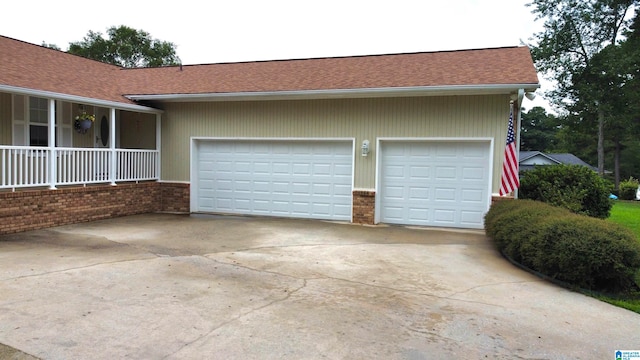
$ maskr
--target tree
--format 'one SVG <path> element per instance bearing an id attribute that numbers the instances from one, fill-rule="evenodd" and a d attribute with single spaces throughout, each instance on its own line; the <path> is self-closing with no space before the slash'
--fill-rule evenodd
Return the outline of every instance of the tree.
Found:
<path id="1" fill-rule="evenodd" d="M 112 27 L 107 30 L 108 39 L 103 38 L 101 33 L 97 32 L 89 31 L 82 41 L 70 43 L 68 52 L 73 54 L 111 64 L 129 68 L 138 67 L 156 67 L 179 64 L 179 59 L 176 54 L 176 47 L 173 43 L 151 38 L 150 34 L 142 30 L 138 30 L 125 26 Z"/>
<path id="2" fill-rule="evenodd" d="M 557 150 L 558 142 L 557 136 L 560 129 L 559 119 L 552 114 L 547 114 L 546 110 L 542 107 L 536 106 L 531 109 L 527 112 L 522 112 L 521 133 L 521 138 L 520 149 L 526 151 L 533 151 L 550 152 Z"/>
<path id="3" fill-rule="evenodd" d="M 620 44 L 620 61 L 622 69 L 621 72 L 624 78 L 622 89 L 625 101 L 624 108 L 626 116 L 626 121 L 622 130 L 626 135 L 623 141 L 623 145 L 625 152 L 620 154 L 619 159 L 621 178 L 628 178 L 632 176 L 636 178 L 640 178 L 640 143 L 637 138 L 640 133 L 640 12 L 636 11 L 635 17 L 630 27 L 630 31 L 625 34 L 627 38 Z"/>
<path id="4" fill-rule="evenodd" d="M 598 140 L 597 147 L 598 169 L 600 176 L 604 175 L 605 135 L 605 121 L 612 116 L 607 108 L 608 92 L 606 77 L 612 74 L 602 74 L 593 62 L 596 55 L 601 54 L 600 64 L 614 55 L 614 51 L 602 52 L 606 47 L 617 45 L 621 35 L 628 30 L 629 22 L 626 15 L 634 10 L 638 0 L 534 0 L 527 6 L 532 6 L 537 18 L 545 20 L 544 30 L 534 35 L 537 45 L 532 46 L 532 54 L 539 70 L 555 79 L 559 87 L 551 93 L 555 103 L 569 110 L 581 100 L 580 108 L 584 111 L 592 111 L 597 115 Z"/>
<path id="5" fill-rule="evenodd" d="M 606 134 L 604 144 L 606 154 L 605 161 L 613 164 L 615 185 L 617 189 L 621 178 L 634 175 L 628 173 L 630 164 L 626 163 L 622 153 L 637 143 L 639 113 L 638 108 L 638 88 L 637 83 L 640 61 L 640 45 L 638 33 L 639 18 L 637 13 L 634 21 L 630 27 L 631 31 L 624 32 L 625 38 L 618 44 L 610 44 L 593 56 L 590 66 L 582 70 L 576 77 L 574 84 L 577 100 L 574 106 L 577 111 L 594 114 L 599 110 L 607 114 L 606 120 L 603 127 Z M 601 99 L 594 99 L 593 93 L 602 95 Z M 597 100 L 598 108 L 592 106 Z"/>
<path id="6" fill-rule="evenodd" d="M 41 45 L 41 46 L 52 49 L 61 51 L 61 50 L 57 45 L 50 43 L 52 44 L 47 43 L 43 41 Z"/>
<path id="7" fill-rule="evenodd" d="M 590 113 L 580 112 L 572 113 L 563 114 L 560 119 L 561 123 L 561 127 L 557 134 L 557 152 L 571 153 L 590 164 L 597 164 L 597 116 Z"/>

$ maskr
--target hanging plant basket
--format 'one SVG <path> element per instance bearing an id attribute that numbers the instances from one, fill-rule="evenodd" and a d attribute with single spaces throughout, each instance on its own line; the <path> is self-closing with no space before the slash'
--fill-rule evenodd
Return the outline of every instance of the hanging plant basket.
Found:
<path id="1" fill-rule="evenodd" d="M 90 129 L 93 124 L 95 120 L 95 115 L 91 114 L 87 114 L 84 110 L 81 114 L 75 117 L 74 125 L 74 129 L 80 134 L 84 134 Z"/>

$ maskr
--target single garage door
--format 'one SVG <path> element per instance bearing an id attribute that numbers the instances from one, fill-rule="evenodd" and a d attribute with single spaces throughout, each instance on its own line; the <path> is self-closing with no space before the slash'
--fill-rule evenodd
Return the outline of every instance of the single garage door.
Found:
<path id="1" fill-rule="evenodd" d="M 390 142 L 382 141 L 381 145 L 380 202 L 380 221 L 387 223 L 429 226 L 469 228 L 483 228 L 483 217 L 488 209 L 490 194 L 490 141 L 416 141 Z"/>
<path id="2" fill-rule="evenodd" d="M 197 203 L 195 212 L 203 212 L 260 215 L 271 216 L 339 220 L 351 220 L 353 156 L 353 141 L 227 140 L 202 140 L 197 143 L 196 149 Z"/>

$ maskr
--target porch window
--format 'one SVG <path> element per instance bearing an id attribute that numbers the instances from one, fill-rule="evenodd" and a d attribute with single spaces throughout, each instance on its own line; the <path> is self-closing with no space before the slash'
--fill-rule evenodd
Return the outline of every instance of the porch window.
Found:
<path id="1" fill-rule="evenodd" d="M 31 97 L 29 99 L 29 146 L 48 146 L 48 100 L 43 98 Z"/>
<path id="2" fill-rule="evenodd" d="M 38 146 L 45 147 L 49 146 L 48 135 L 48 124 L 49 112 L 48 99 L 21 95 L 13 95 L 13 145 L 20 146 Z M 71 104 L 66 102 L 62 102 L 56 101 L 54 111 L 56 115 L 56 146 L 71 147 L 72 143 Z M 65 114 L 58 110 L 63 107 Z"/>
<path id="3" fill-rule="evenodd" d="M 48 124 L 48 100 L 43 98 L 31 97 L 29 99 L 29 107 L 30 121 L 35 123 Z"/>
<path id="4" fill-rule="evenodd" d="M 30 125 L 29 135 L 30 139 L 29 140 L 29 146 L 41 146 L 45 147 L 48 146 L 48 125 L 41 126 L 43 125 Z"/>

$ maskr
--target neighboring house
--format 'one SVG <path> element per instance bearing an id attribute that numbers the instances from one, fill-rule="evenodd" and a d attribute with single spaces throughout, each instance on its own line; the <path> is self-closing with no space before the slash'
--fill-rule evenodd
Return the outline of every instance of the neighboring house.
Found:
<path id="1" fill-rule="evenodd" d="M 137 69 L 125 69 L 0 36 L 0 234 L 143 212 L 225 213 L 336 220 L 368 224 L 380 223 L 469 228 L 483 228 L 483 217 L 498 191 L 511 100 L 518 110 L 525 93 L 540 87 L 528 47 L 518 47 L 402 54 L 216 64 Z M 73 118 L 83 110 L 98 117 L 93 127 L 84 134 L 75 130 Z"/>
<path id="2" fill-rule="evenodd" d="M 519 156 L 519 169 L 520 173 L 533 169 L 535 166 L 544 165 L 556 165 L 560 164 L 569 165 L 578 165 L 585 166 L 597 172 L 597 168 L 590 165 L 571 153 L 544 153 L 537 151 L 520 151 Z"/>

